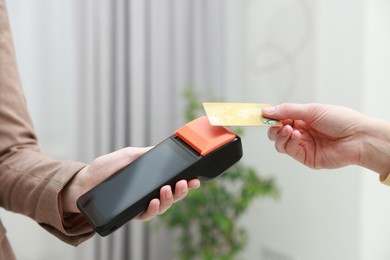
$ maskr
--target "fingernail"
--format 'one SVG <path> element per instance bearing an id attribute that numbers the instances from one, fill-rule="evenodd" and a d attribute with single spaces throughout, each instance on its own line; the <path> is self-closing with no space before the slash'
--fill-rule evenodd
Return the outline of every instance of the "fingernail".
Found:
<path id="1" fill-rule="evenodd" d="M 271 114 L 275 112 L 275 107 L 271 106 L 269 107 L 267 107 L 263 108 L 263 112 L 265 112 Z"/>

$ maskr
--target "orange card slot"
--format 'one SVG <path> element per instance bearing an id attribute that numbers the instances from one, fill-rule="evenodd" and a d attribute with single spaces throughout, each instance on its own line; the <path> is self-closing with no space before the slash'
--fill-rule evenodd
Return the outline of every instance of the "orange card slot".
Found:
<path id="1" fill-rule="evenodd" d="M 199 152 L 201 156 L 204 156 L 216 149 L 233 140 L 236 138 L 236 134 L 232 131 L 222 126 L 214 126 L 210 125 L 209 121 L 207 116 L 202 116 L 182 126 L 182 127 L 175 131 L 174 135 L 181 139 L 198 152 Z"/>

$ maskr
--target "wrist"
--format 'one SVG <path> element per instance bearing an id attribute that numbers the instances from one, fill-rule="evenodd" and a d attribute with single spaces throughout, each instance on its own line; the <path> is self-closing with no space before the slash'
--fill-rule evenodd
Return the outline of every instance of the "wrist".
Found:
<path id="1" fill-rule="evenodd" d="M 385 121 L 376 119 L 371 119 L 367 121 L 366 125 L 362 126 L 365 130 L 361 138 L 362 140 L 359 155 L 360 159 L 358 164 L 361 166 L 374 171 L 380 174 L 380 180 L 383 181 L 387 178 L 390 172 L 390 122 Z"/>

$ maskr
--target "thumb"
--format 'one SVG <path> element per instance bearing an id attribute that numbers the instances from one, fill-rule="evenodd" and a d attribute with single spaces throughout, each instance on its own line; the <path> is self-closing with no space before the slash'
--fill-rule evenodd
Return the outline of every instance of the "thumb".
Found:
<path id="1" fill-rule="evenodd" d="M 290 119 L 295 120 L 299 120 L 310 121 L 312 115 L 313 114 L 309 112 L 313 109 L 310 104 L 302 104 L 288 103 L 284 103 L 279 105 L 268 107 L 263 108 L 262 111 L 263 116 L 274 119 L 281 120 Z"/>
<path id="2" fill-rule="evenodd" d="M 95 171 L 102 172 L 105 174 L 111 174 L 121 169 L 130 163 L 138 158 L 147 151 L 151 149 L 151 147 L 127 147 L 122 149 L 103 155 L 95 159 L 91 164 L 91 165 Z"/>

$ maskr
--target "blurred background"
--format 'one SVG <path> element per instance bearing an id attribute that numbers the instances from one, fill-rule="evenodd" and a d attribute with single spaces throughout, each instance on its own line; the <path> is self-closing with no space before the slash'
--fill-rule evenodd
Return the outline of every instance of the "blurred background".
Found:
<path id="1" fill-rule="evenodd" d="M 142 146 L 153 145 L 164 139 L 185 122 L 183 115 L 184 103 L 182 96 L 183 89 L 189 88 L 233 102 L 260 102 L 276 104 L 283 102 L 321 102 L 348 106 L 372 116 L 390 120 L 390 2 L 385 0 L 189 0 L 34 0 L 7 1 L 20 71 L 30 110 L 43 151 L 56 158 L 89 162 L 97 156 L 125 146 Z M 264 176 L 273 176 L 280 190 L 280 198 L 255 201 L 238 223 L 247 228 L 249 241 L 240 255 L 240 259 L 283 260 L 353 260 L 390 259 L 390 250 L 387 243 L 390 239 L 390 189 L 378 182 L 378 174 L 353 166 L 335 170 L 315 170 L 308 169 L 284 155 L 278 154 L 267 137 L 267 128 L 248 128 L 243 138 L 244 154 L 243 161 Z M 1 210 L 1 216 L 18 259 L 175 259 L 175 233 L 134 221 L 107 238 L 94 238 L 76 248 L 63 244 L 26 217 Z"/>

